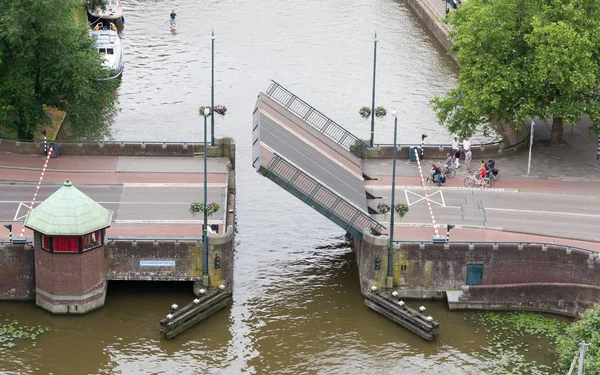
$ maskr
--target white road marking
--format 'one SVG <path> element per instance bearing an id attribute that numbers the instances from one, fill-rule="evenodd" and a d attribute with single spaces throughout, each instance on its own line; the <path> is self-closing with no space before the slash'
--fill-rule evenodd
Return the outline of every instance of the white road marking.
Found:
<path id="1" fill-rule="evenodd" d="M 202 218 L 194 220 L 114 220 L 114 223 L 119 224 L 193 224 L 202 225 L 203 223 Z M 223 224 L 225 220 L 208 220 L 208 225 L 219 224 Z"/>
<path id="2" fill-rule="evenodd" d="M 441 190 L 434 191 L 433 193 L 429 194 L 429 199 L 425 196 L 418 194 L 408 190 L 409 189 L 404 190 L 407 203 L 409 207 L 421 201 L 425 200 L 425 201 L 429 200 L 429 202 L 434 203 L 440 206 L 445 207 L 446 207 L 444 197 L 443 199 L 443 194 Z M 430 198 L 435 195 L 438 193 L 441 199 L 441 203 Z M 420 198 L 412 202 L 410 202 L 409 195 L 410 194 Z"/>
<path id="3" fill-rule="evenodd" d="M 26 204 L 22 202 L 18 202 L 19 204 L 18 208 L 17 209 L 13 220 L 17 221 L 23 219 L 27 216 L 27 214 L 29 211 L 30 204 Z M 25 215 L 18 217 L 21 207 L 25 207 L 26 208 L 26 212 Z"/>
<path id="4" fill-rule="evenodd" d="M 490 208 L 484 207 L 485 210 L 502 211 L 520 213 L 531 213 L 549 215 L 556 215 L 558 216 L 563 215 L 579 217 L 600 218 L 600 215 L 596 214 L 575 213 L 571 212 L 561 212 L 547 211 L 525 210 L 520 209 L 498 208 Z"/>
<path id="5" fill-rule="evenodd" d="M 166 187 L 187 188 L 195 188 L 205 186 L 201 183 L 124 183 L 123 186 L 126 187 L 150 187 L 148 188 L 157 187 Z M 206 187 L 225 187 L 228 185 L 225 183 L 207 183 Z"/>
<path id="6" fill-rule="evenodd" d="M 518 189 L 502 188 L 479 188 L 457 187 L 448 187 L 444 186 L 441 190 L 448 191 L 466 191 L 489 192 L 507 192 L 516 193 L 520 191 Z M 369 188 L 374 190 L 378 189 L 391 190 L 391 185 L 379 185 L 367 184 L 364 188 Z M 422 191 L 423 187 L 421 186 L 402 186 L 396 185 L 396 189 L 406 189 L 410 190 L 421 189 Z"/>
<path id="7" fill-rule="evenodd" d="M 100 201 L 96 203 L 103 204 L 140 204 L 151 205 L 174 204 L 190 204 L 190 201 L 162 201 L 158 202 L 154 201 L 147 202 L 139 201 L 140 202 L 134 201 L 129 202 L 117 201 Z M 22 205 L 28 208 L 30 203 L 26 204 L 21 201 L 0 201 L 0 204 L 12 204 L 17 203 Z M 35 205 L 38 205 L 42 202 L 36 202 Z"/>

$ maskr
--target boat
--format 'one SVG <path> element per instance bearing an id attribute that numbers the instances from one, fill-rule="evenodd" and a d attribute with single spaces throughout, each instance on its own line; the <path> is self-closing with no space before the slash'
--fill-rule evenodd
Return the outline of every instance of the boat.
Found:
<path id="1" fill-rule="evenodd" d="M 109 72 L 109 78 L 116 78 L 120 77 L 123 71 L 124 67 L 123 47 L 115 25 L 111 22 L 109 28 L 103 27 L 102 23 L 98 23 L 90 33 L 90 37 L 94 40 L 98 52 L 104 59 L 103 65 Z"/>
<path id="2" fill-rule="evenodd" d="M 89 14 L 97 19 L 109 20 L 117 23 L 121 23 L 124 21 L 123 14 L 123 8 L 120 0 L 105 0 L 105 9 L 99 8 L 92 10 L 88 9 Z"/>
<path id="3" fill-rule="evenodd" d="M 176 30 L 178 26 L 177 27 L 177 23 L 176 19 L 170 19 L 168 22 L 169 26 L 172 31 Z"/>

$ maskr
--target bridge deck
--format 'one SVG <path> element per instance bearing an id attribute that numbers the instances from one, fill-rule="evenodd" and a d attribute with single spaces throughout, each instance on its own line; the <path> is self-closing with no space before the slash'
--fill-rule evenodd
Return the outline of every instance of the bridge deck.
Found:
<path id="1" fill-rule="evenodd" d="M 77 188 L 113 212 L 113 223 L 107 233 L 109 237 L 131 237 L 198 238 L 202 236 L 202 214 L 194 217 L 188 211 L 190 203 L 203 201 L 203 159 L 199 157 L 128 157 L 84 156 L 61 156 L 57 159 L 51 159 L 36 200 L 36 206 L 57 190 L 65 179 L 70 179 Z M 13 222 L 13 234 L 18 234 L 35 190 L 35 185 L 29 182 L 38 180 L 43 162 L 41 155 L 26 155 L 1 152 L 0 157 L 0 222 Z M 222 208 L 208 218 L 209 225 L 219 225 L 219 233 L 223 233 L 226 226 L 227 201 L 229 178 L 229 160 L 225 158 L 207 158 L 207 183 L 208 202 L 217 202 Z M 8 231 L 0 232 L 0 239 L 8 239 Z M 27 230 L 26 234 L 29 238 L 32 234 Z"/>
<path id="2" fill-rule="evenodd" d="M 367 204 L 363 179 L 359 159 L 348 153 L 344 153 L 333 144 L 323 137 L 316 136 L 310 126 L 278 103 L 261 94 L 258 101 L 260 142 L 261 146 L 261 156 L 267 153 L 276 153 L 282 156 L 323 184 L 366 212 Z M 262 157 L 261 164 L 266 165 L 268 158 Z"/>

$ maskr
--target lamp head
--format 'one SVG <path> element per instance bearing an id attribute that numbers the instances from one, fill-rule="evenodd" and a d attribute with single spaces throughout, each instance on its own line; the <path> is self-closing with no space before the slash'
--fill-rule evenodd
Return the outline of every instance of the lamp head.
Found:
<path id="1" fill-rule="evenodd" d="M 5 224 L 4 227 L 10 231 L 12 231 L 12 224 Z"/>
<path id="2" fill-rule="evenodd" d="M 452 225 L 448 224 L 447 227 L 447 231 L 449 231 L 456 226 L 454 225 Z"/>
<path id="3" fill-rule="evenodd" d="M 40 131 L 40 135 L 41 134 L 45 136 L 47 134 L 46 129 L 45 131 L 44 129 Z"/>
<path id="4" fill-rule="evenodd" d="M 424 134 L 422 134 L 421 138 L 422 136 L 422 140 L 425 140 L 423 139 L 427 138 L 428 135 Z"/>
<path id="5" fill-rule="evenodd" d="M 206 107 L 204 110 L 204 115 L 207 116 L 210 114 L 210 108 Z"/>
<path id="6" fill-rule="evenodd" d="M 394 109 L 391 111 L 391 115 L 395 118 L 397 117 L 397 113 Z"/>

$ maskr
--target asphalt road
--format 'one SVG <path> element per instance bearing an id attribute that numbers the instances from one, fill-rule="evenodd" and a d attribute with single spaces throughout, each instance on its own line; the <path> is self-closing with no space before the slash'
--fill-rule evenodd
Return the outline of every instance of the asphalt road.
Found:
<path id="1" fill-rule="evenodd" d="M 83 186 L 79 184 L 78 189 L 105 207 L 113 211 L 113 220 L 118 223 L 157 222 L 184 221 L 202 221 L 202 216 L 193 217 L 188 210 L 190 202 L 203 200 L 203 186 L 167 186 L 163 185 L 153 186 L 123 186 L 109 185 L 103 186 L 93 185 Z M 29 185 L 0 185 L 0 222 L 22 221 L 25 214 L 35 191 L 35 186 Z M 210 222 L 224 220 L 224 205 L 226 201 L 226 186 L 209 186 L 207 192 L 208 202 L 216 202 L 220 204 L 222 209 L 210 216 Z M 42 185 L 36 200 L 36 206 L 59 188 L 57 185 L 47 186 Z"/>
<path id="2" fill-rule="evenodd" d="M 362 180 L 342 167 L 333 160 L 319 152 L 312 146 L 297 137 L 265 115 L 261 113 L 260 120 L 260 141 L 264 143 L 299 167 L 303 169 L 335 191 L 353 203 L 362 208 L 366 208 L 366 199 L 364 191 L 364 184 Z"/>
<path id="3" fill-rule="evenodd" d="M 527 192 L 507 192 L 488 190 L 444 190 L 427 188 L 436 223 L 478 227 L 548 236 L 600 242 L 600 215 L 597 208 L 600 203 L 600 197 L 590 197 Z M 396 202 L 404 202 L 409 204 L 410 212 L 400 221 L 405 224 L 431 225 L 431 218 L 422 187 L 413 189 L 396 189 Z M 374 187 L 366 190 L 381 198 L 369 201 L 369 206 L 375 208 L 378 202 L 390 203 L 390 189 Z"/>

